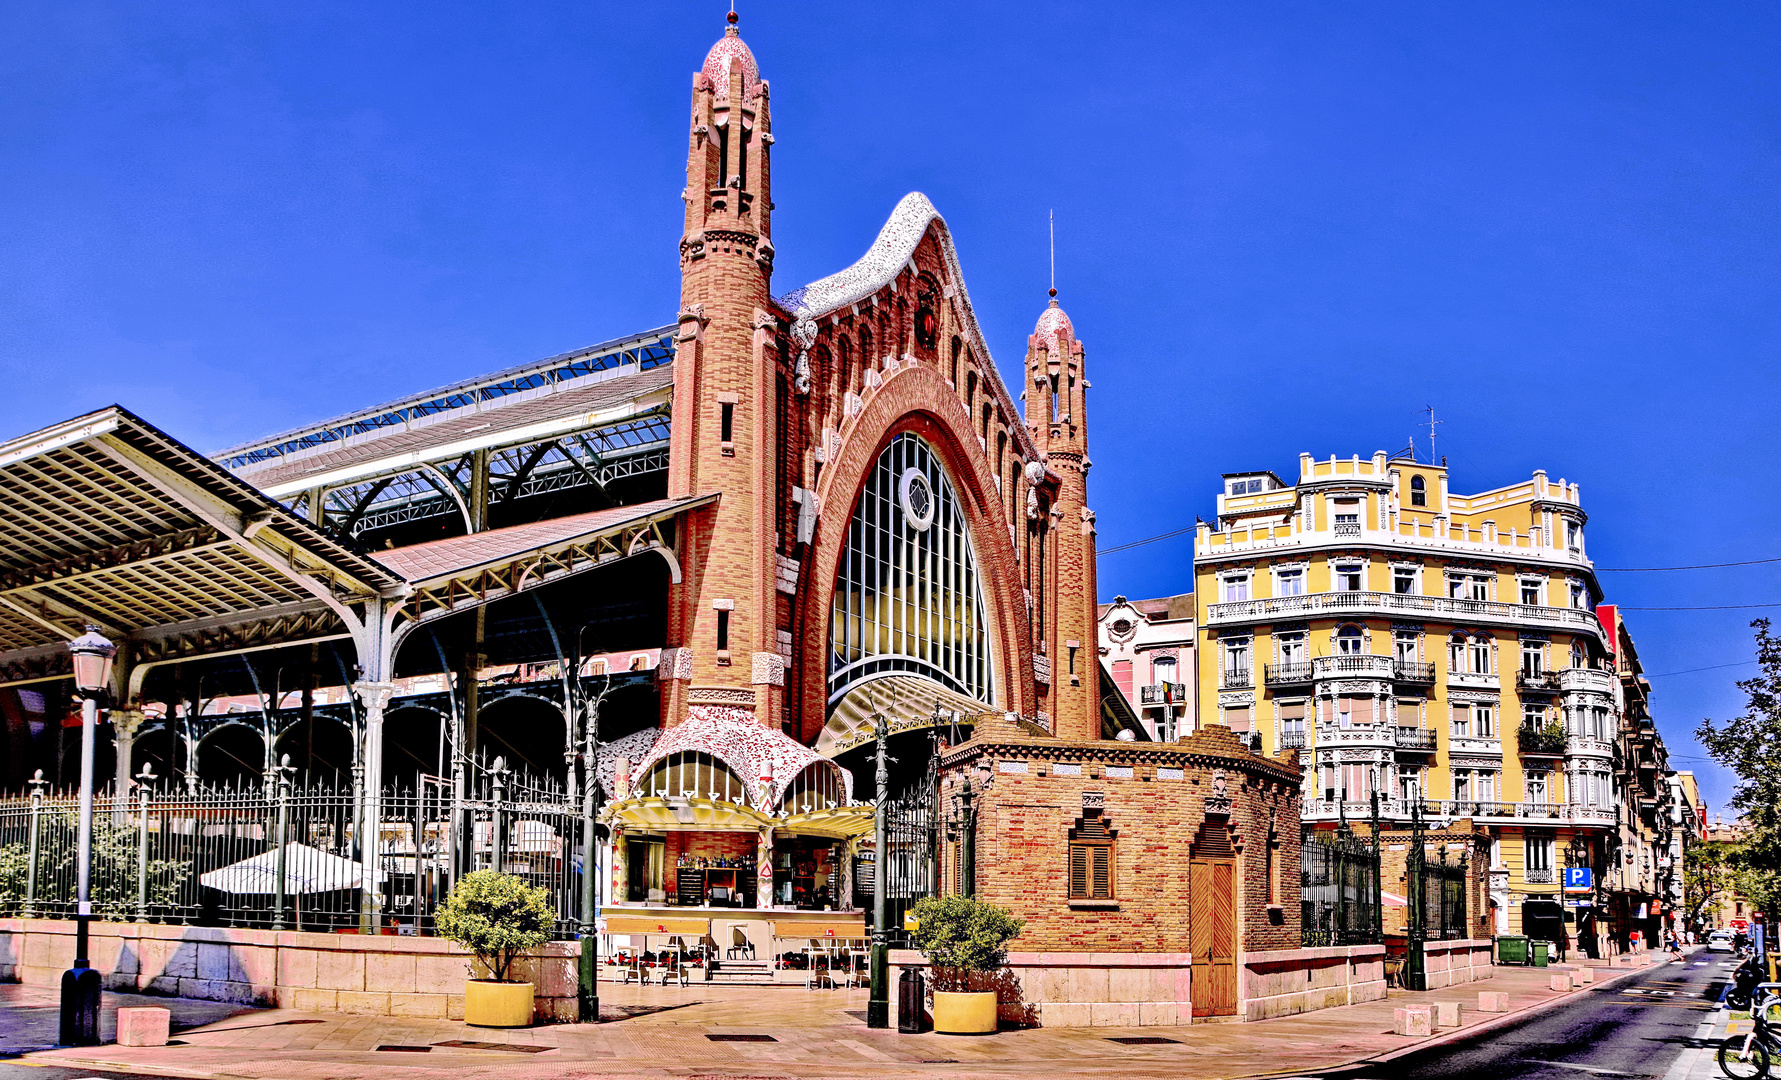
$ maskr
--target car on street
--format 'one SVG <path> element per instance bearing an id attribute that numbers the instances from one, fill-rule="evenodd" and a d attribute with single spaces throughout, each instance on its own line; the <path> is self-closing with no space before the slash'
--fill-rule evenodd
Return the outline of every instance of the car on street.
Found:
<path id="1" fill-rule="evenodd" d="M 1716 951 L 1731 952 L 1734 948 L 1734 936 L 1730 930 L 1718 930 L 1713 932 L 1708 936 L 1706 944 L 1708 951 Z"/>

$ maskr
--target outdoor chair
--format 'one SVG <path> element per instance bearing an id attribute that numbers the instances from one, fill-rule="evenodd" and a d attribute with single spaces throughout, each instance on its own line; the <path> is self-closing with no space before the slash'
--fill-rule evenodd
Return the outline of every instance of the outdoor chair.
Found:
<path id="1" fill-rule="evenodd" d="M 726 958 L 734 959 L 741 958 L 754 959 L 756 954 L 755 947 L 746 935 L 740 926 L 731 926 L 732 942 L 726 951 Z"/>

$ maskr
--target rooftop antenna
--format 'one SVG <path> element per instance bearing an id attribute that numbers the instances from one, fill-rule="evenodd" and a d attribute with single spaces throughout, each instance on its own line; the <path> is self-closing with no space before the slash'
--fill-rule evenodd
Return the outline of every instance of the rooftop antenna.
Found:
<path id="1" fill-rule="evenodd" d="M 1055 210 L 1049 210 L 1048 216 L 1050 243 L 1050 279 L 1049 296 L 1054 300 L 1057 294 L 1055 284 Z"/>
<path id="2" fill-rule="evenodd" d="M 1437 464 L 1440 459 L 1435 450 L 1435 442 L 1437 435 L 1436 426 L 1445 422 L 1437 419 L 1431 404 L 1424 409 L 1428 416 L 1431 464 Z"/>

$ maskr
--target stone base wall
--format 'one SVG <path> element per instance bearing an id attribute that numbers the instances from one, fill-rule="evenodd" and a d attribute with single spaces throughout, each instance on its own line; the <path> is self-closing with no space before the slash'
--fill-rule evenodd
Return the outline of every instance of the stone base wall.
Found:
<path id="1" fill-rule="evenodd" d="M 1124 1027 L 1181 1025 L 1191 1023 L 1190 958 L 1187 953 L 1078 953 L 1010 952 L 1007 971 L 997 985 L 999 1021 L 1008 1025 L 1063 1027 Z M 891 994 L 894 1011 L 901 971 L 914 968 L 926 974 L 927 961 L 914 950 L 893 950 L 890 955 Z"/>
<path id="2" fill-rule="evenodd" d="M 1490 978 L 1493 972 L 1491 939 L 1463 939 L 1427 942 L 1424 947 L 1426 983 L 1428 989 L 1433 990 Z"/>
<path id="3" fill-rule="evenodd" d="M 463 948 L 438 938 L 318 933 L 100 922 L 91 923 L 89 959 L 108 989 L 337 1013 L 462 1019 L 463 991 L 473 960 Z M 75 922 L 56 920 L 0 919 L 0 980 L 54 987 L 74 959 Z M 546 1023 L 578 1021 L 578 944 L 556 941 L 516 961 L 510 977 L 531 981 L 535 988 L 535 1018 Z"/>
<path id="4" fill-rule="evenodd" d="M 1368 1001 L 1382 1000 L 1387 996 L 1384 967 L 1386 948 L 1381 945 L 1278 950 L 1246 953 L 1240 958 L 1239 1013 L 1246 1020 L 1260 1020 Z"/>

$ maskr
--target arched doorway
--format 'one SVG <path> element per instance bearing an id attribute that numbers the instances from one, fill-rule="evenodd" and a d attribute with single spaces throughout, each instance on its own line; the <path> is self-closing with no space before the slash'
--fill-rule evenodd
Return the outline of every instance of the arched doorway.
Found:
<path id="1" fill-rule="evenodd" d="M 263 781 L 265 761 L 263 737 L 257 725 L 251 726 L 246 721 L 227 721 L 209 731 L 200 741 L 198 747 L 198 777 L 201 784 L 216 787 L 255 787 Z"/>
<path id="2" fill-rule="evenodd" d="M 288 727 L 279 737 L 276 744 L 279 755 L 288 755 L 298 787 L 321 787 L 344 791 L 351 782 L 351 768 L 354 758 L 352 733 L 347 725 L 332 717 L 318 715 L 306 721 L 300 719 Z"/>
<path id="3" fill-rule="evenodd" d="M 562 784 L 567 776 L 565 759 L 566 730 L 563 712 L 554 702 L 522 694 L 513 694 L 484 703 L 479 710 L 477 758 L 485 768 L 497 757 L 505 758 L 509 768 L 540 778 L 548 777 Z"/>
<path id="4" fill-rule="evenodd" d="M 449 752 L 445 744 L 447 719 L 433 709 L 415 706 L 399 707 L 385 715 L 383 731 L 383 784 L 400 789 L 413 789 L 418 777 L 422 773 L 436 777 L 447 775 L 450 771 L 445 765 Z"/>

